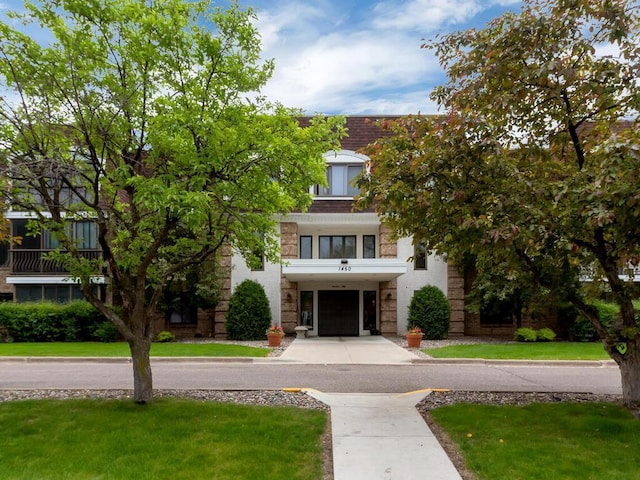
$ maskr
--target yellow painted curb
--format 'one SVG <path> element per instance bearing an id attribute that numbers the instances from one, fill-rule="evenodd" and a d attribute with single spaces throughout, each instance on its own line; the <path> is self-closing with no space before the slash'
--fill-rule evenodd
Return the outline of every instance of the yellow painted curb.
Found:
<path id="1" fill-rule="evenodd" d="M 426 389 L 422 389 L 408 392 L 396 395 L 396 397 L 408 396 L 410 395 L 427 392 L 447 392 L 451 391 L 449 389 L 429 388 L 424 388 Z"/>
<path id="2" fill-rule="evenodd" d="M 301 387 L 303 388 L 297 387 L 284 387 L 286 388 L 282 388 L 282 391 L 289 393 L 311 392 L 319 392 L 318 390 L 311 388 Z"/>

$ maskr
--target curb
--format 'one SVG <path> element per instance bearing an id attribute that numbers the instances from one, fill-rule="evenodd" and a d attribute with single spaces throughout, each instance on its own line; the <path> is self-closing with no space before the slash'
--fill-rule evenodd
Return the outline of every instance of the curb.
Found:
<path id="1" fill-rule="evenodd" d="M 568 367 L 572 366 L 581 367 L 614 367 L 618 365 L 612 360 L 511 360 L 507 359 L 503 360 L 495 359 L 479 359 L 473 358 L 469 359 L 461 358 L 439 359 L 431 358 L 419 358 L 412 360 L 411 364 L 454 365 L 474 365 L 497 366 L 532 366 L 541 367 L 545 366 L 552 367 Z"/>
<path id="2" fill-rule="evenodd" d="M 591 367 L 595 368 L 614 367 L 618 365 L 612 360 L 511 360 L 450 358 L 446 359 L 426 358 L 417 358 L 405 363 L 374 363 L 370 365 L 465 365 L 488 366 L 520 366 L 543 367 Z M 224 363 L 302 365 L 306 365 L 311 363 L 282 359 L 278 357 L 202 357 L 151 357 L 151 363 Z M 131 364 L 131 357 L 70 357 L 48 356 L 0 356 L 0 362 L 35 363 L 57 362 L 66 363 L 116 363 Z M 334 363 L 319 362 L 315 365 L 326 365 Z"/>

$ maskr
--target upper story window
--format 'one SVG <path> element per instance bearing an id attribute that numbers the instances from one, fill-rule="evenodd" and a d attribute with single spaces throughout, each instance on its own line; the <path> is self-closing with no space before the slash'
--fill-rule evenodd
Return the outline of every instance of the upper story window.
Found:
<path id="1" fill-rule="evenodd" d="M 356 235 L 347 235 L 345 236 L 319 236 L 319 259 L 339 259 L 356 258 Z"/>
<path id="2" fill-rule="evenodd" d="M 339 197 L 352 197 L 358 194 L 359 190 L 355 185 L 355 181 L 358 175 L 362 172 L 365 163 L 369 158 L 365 156 L 348 150 L 342 150 L 337 152 L 329 152 L 323 156 L 327 163 L 327 173 L 326 171 L 327 186 L 316 185 L 314 191 L 317 196 Z"/>
<path id="3" fill-rule="evenodd" d="M 427 252 L 426 247 L 423 243 L 419 243 L 414 245 L 414 270 L 427 270 Z"/>

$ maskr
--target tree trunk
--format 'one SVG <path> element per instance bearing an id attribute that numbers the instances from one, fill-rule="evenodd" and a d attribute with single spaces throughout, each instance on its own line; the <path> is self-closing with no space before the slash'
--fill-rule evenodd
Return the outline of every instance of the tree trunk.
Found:
<path id="1" fill-rule="evenodd" d="M 627 343 L 627 350 L 625 354 L 619 362 L 623 395 L 623 401 L 626 406 L 636 418 L 640 418 L 640 352 L 637 346 L 634 342 Z"/>
<path id="2" fill-rule="evenodd" d="M 152 374 L 150 362 L 150 352 L 151 342 L 149 338 L 137 336 L 134 336 L 129 342 L 131 352 L 133 369 L 134 389 L 134 401 L 139 404 L 151 403 L 153 400 L 153 389 Z"/>

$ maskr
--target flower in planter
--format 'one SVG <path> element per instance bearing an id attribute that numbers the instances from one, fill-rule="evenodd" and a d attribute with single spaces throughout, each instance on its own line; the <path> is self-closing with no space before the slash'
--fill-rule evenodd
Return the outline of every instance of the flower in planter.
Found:
<path id="1" fill-rule="evenodd" d="M 414 325 L 410 327 L 409 328 L 407 334 L 418 334 L 422 335 L 423 332 L 419 326 Z"/>
<path id="2" fill-rule="evenodd" d="M 267 335 L 272 334 L 277 334 L 279 335 L 284 336 L 284 332 L 281 326 L 277 325 L 272 325 L 266 332 Z"/>

